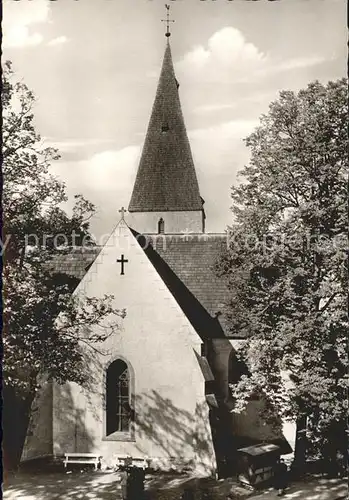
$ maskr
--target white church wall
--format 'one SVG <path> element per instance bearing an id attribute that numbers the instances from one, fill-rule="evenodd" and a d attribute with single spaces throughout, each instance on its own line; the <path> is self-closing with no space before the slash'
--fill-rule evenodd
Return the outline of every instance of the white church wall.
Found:
<path id="1" fill-rule="evenodd" d="M 232 412 L 230 419 L 230 429 L 232 434 L 239 437 L 263 442 L 279 439 L 287 441 L 291 449 L 294 450 L 296 434 L 296 423 L 280 419 L 279 424 L 272 425 L 266 422 L 262 416 L 265 403 L 262 399 L 256 399 L 249 402 L 246 409 L 239 414 Z M 213 342 L 213 350 L 217 359 L 213 362 L 216 366 L 216 376 L 223 388 L 225 387 L 227 391 L 227 399 L 231 401 L 231 406 L 233 406 L 230 390 L 228 386 L 229 380 L 229 365 L 234 362 L 234 354 L 244 345 L 246 341 L 241 339 L 230 339 L 227 341 L 224 339 L 218 339 Z M 286 385 L 289 384 L 289 374 L 283 373 L 283 381 Z M 231 346 L 230 353 L 227 344 Z"/>
<path id="2" fill-rule="evenodd" d="M 264 403 L 260 400 L 249 401 L 246 410 L 240 414 L 234 413 L 231 414 L 231 418 L 233 433 L 236 435 L 250 438 L 261 441 L 266 441 L 284 437 L 282 436 L 282 424 L 280 421 L 280 426 L 276 428 L 267 423 L 261 418 L 260 413 L 262 411 Z"/>
<path id="3" fill-rule="evenodd" d="M 55 456 L 61 456 L 65 453 L 73 453 L 81 450 L 81 448 L 85 449 L 87 453 L 94 451 L 94 443 L 87 430 L 86 425 L 86 411 L 89 401 L 88 397 L 85 398 L 83 389 L 77 384 L 72 382 L 62 385 L 54 384 L 53 389 L 53 409 L 52 413 L 53 425 L 53 452 Z"/>
<path id="4" fill-rule="evenodd" d="M 126 317 L 120 321 L 120 329 L 114 332 L 102 347 L 107 355 L 99 356 L 89 353 L 87 360 L 90 376 L 84 389 L 70 383 L 62 387 L 55 386 L 54 394 L 54 449 L 58 455 L 68 451 L 87 452 L 93 451 L 101 454 L 106 464 L 114 464 L 116 455 L 148 456 L 154 464 L 166 469 L 175 463 L 190 464 L 198 471 L 209 475 L 215 468 L 215 461 L 204 393 L 204 380 L 193 349 L 200 350 L 201 341 L 163 282 L 125 224 L 121 223 L 81 283 L 77 292 L 96 297 L 111 293 L 115 295 L 115 307 L 126 308 Z M 135 422 L 134 435 L 127 440 L 117 441 L 105 436 L 105 371 L 108 364 L 120 356 L 130 364 L 135 375 L 134 386 Z M 120 265 L 116 261 L 122 253 L 128 261 L 125 265 L 125 275 L 120 275 Z"/>
<path id="5" fill-rule="evenodd" d="M 21 460 L 24 461 L 52 455 L 53 446 L 52 425 L 52 396 L 53 384 L 44 378 L 39 382 L 40 388 L 33 402 L 31 409 L 31 415 L 22 454 Z"/>

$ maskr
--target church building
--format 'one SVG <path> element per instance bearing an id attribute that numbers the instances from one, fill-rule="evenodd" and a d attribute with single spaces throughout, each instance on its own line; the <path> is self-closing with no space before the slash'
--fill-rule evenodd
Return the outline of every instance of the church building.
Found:
<path id="1" fill-rule="evenodd" d="M 105 465 L 114 465 L 119 456 L 145 457 L 153 469 L 191 470 L 208 477 L 224 466 L 233 469 L 235 453 L 239 447 L 262 442 L 279 443 L 287 454 L 289 445 L 282 430 L 276 430 L 260 419 L 258 411 L 261 401 L 252 401 L 243 416 L 235 414 L 228 384 L 236 382 L 243 369 L 236 360 L 236 351 L 243 340 L 232 335 L 224 312 L 229 295 L 225 282 L 215 275 L 213 266 L 227 245 L 227 234 L 205 233 L 205 212 L 180 103 L 179 86 L 174 70 L 168 35 L 157 89 L 128 211 L 121 210 L 109 239 L 103 247 L 76 248 L 68 255 L 58 255 L 55 261 L 55 271 L 77 279 L 74 294 L 95 297 L 113 294 L 115 308 L 126 308 L 125 318 L 118 318 L 118 326 L 102 345 L 103 353 L 86 351 L 86 364 L 89 375 L 83 387 L 73 382 L 60 385 L 53 381 L 43 383 L 33 410 L 21 461 L 45 457 L 61 457 L 66 453 L 98 453 Z"/>

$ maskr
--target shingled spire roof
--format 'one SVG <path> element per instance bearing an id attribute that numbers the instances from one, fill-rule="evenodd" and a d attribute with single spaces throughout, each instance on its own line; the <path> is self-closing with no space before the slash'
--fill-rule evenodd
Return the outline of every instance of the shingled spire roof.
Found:
<path id="1" fill-rule="evenodd" d="M 178 91 L 178 83 L 175 77 L 169 41 L 167 44 L 155 99 L 134 187 L 129 207 L 129 212 L 158 211 L 193 211 L 202 209 L 202 202 L 189 142 L 187 135 L 181 108 Z"/>

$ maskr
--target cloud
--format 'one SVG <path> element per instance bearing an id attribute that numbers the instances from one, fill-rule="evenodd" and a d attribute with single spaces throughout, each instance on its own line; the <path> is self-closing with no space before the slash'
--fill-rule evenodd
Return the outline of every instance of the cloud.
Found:
<path id="1" fill-rule="evenodd" d="M 300 69 L 318 65 L 329 60 L 321 55 L 313 54 L 306 56 L 280 60 L 272 58 L 270 53 L 266 54 L 258 49 L 253 43 L 247 41 L 242 32 L 233 27 L 224 27 L 212 35 L 208 40 L 206 46 L 198 45 L 192 48 L 176 65 L 176 70 L 180 78 L 191 79 L 195 81 L 236 83 L 250 81 L 254 78 L 263 78 L 287 71 Z M 208 105 L 205 110 L 203 106 L 201 111 L 211 111 Z"/>
<path id="2" fill-rule="evenodd" d="M 52 169 L 56 175 L 60 177 L 65 182 L 70 193 L 74 193 L 78 190 L 83 193 L 99 206 L 102 206 L 109 202 L 109 206 L 114 202 L 115 198 L 122 198 L 122 203 L 127 203 L 129 200 L 130 192 L 135 177 L 140 151 L 140 146 L 128 146 L 119 150 L 107 150 L 94 154 L 87 160 L 74 161 L 70 162 L 62 161 L 57 162 L 52 165 Z"/>
<path id="3" fill-rule="evenodd" d="M 4 1 L 3 34 L 3 48 L 13 48 L 33 46 L 40 44 L 43 40 L 43 36 L 38 32 L 32 30 L 32 25 L 48 22 L 50 9 L 48 0 L 37 0 L 29 2 L 27 1 L 16 2 L 12 0 Z"/>
<path id="4" fill-rule="evenodd" d="M 232 120 L 208 127 L 192 130 L 188 132 L 199 182 L 201 194 L 205 201 L 205 209 L 207 216 L 207 231 L 220 231 L 224 230 L 231 217 L 229 209 L 231 204 L 230 187 L 236 182 L 237 174 L 249 160 L 249 151 L 242 139 L 251 133 L 259 122 L 255 120 Z"/>
<path id="5" fill-rule="evenodd" d="M 259 107 L 261 103 L 266 103 L 270 102 L 277 97 L 277 93 L 270 88 L 269 87 L 268 92 L 262 92 L 252 93 L 244 97 L 240 97 L 232 103 L 228 101 L 231 100 L 231 95 L 230 91 L 226 94 L 222 93 L 220 97 L 221 102 L 209 104 L 203 104 L 198 106 L 194 109 L 194 113 L 202 115 L 219 113 L 223 111 L 238 110 L 243 108 L 247 117 L 252 109 L 254 116 L 260 115 L 264 110 Z M 228 123 L 240 124 L 243 127 L 251 123 L 255 125 L 257 123 L 246 120 L 244 121 L 238 121 L 236 120 Z M 207 100 L 210 99 L 208 95 Z"/>
<path id="6" fill-rule="evenodd" d="M 236 180 L 236 173 L 243 168 L 249 157 L 249 151 L 241 140 L 252 131 L 258 122 L 251 120 L 235 120 L 204 128 L 193 129 L 188 132 L 199 182 L 201 194 L 205 200 L 205 209 L 208 217 L 207 226 L 207 231 L 223 231 L 230 220 L 230 187 Z M 88 160 L 72 161 L 60 161 L 52 164 L 53 173 L 60 177 L 65 183 L 67 187 L 67 193 L 71 204 L 74 194 L 81 193 L 97 206 L 97 213 L 93 220 L 91 228 L 96 236 L 108 233 L 119 219 L 118 211 L 122 205 L 127 207 L 130 199 L 139 161 L 142 144 L 128 146 L 119 150 L 106 150 L 92 155 Z"/>
<path id="7" fill-rule="evenodd" d="M 65 183 L 69 201 L 64 208 L 69 211 L 72 207 L 75 194 L 80 193 L 96 205 L 97 212 L 92 224 L 92 231 L 97 235 L 108 233 L 119 218 L 118 210 L 123 206 L 128 207 L 139 161 L 141 145 L 132 145 L 118 150 L 106 150 L 92 155 L 88 160 L 74 161 L 67 162 L 62 160 L 51 164 L 51 171 Z"/>
<path id="8" fill-rule="evenodd" d="M 196 46 L 183 57 L 176 66 L 178 72 L 198 78 L 204 73 L 206 81 L 209 80 L 221 81 L 233 78 L 235 74 L 246 74 L 264 65 L 268 59 L 267 55 L 262 52 L 253 44 L 247 41 L 242 33 L 238 29 L 231 27 L 224 27 L 212 35 L 207 42 L 207 47 L 200 45 Z"/>
<path id="9" fill-rule="evenodd" d="M 210 104 L 198 106 L 194 111 L 199 114 L 206 113 L 221 111 L 229 109 L 234 109 L 238 106 L 237 105 L 236 103 L 232 103 L 228 104 Z"/>
<path id="10" fill-rule="evenodd" d="M 195 162 L 197 166 L 198 170 L 202 171 L 202 182 L 210 181 L 210 177 L 218 177 L 225 172 L 229 173 L 231 177 L 231 183 L 233 180 L 232 164 L 237 161 L 239 164 L 238 169 L 241 169 L 244 164 L 236 159 L 241 154 L 245 158 L 247 150 L 244 145 L 243 140 L 246 136 L 250 134 L 258 124 L 258 120 L 233 120 L 209 127 L 190 131 L 188 134 L 192 149 Z"/>
<path id="11" fill-rule="evenodd" d="M 72 161 L 61 160 L 52 164 L 52 168 L 55 174 L 64 179 L 69 189 L 76 190 L 77 188 L 85 190 L 93 197 L 92 201 L 96 202 L 98 197 L 101 204 L 105 203 L 106 197 L 110 196 L 122 198 L 122 203 L 128 203 L 136 173 L 139 161 L 142 145 L 138 144 L 125 147 L 119 150 L 106 150 L 93 154 L 88 160 Z M 219 175 L 218 168 L 224 170 L 234 156 L 234 145 L 238 144 L 244 148 L 242 139 L 252 131 L 258 122 L 253 120 L 236 120 L 205 128 L 192 130 L 188 132 L 196 164 L 200 169 L 205 170 L 205 176 Z"/>
<path id="12" fill-rule="evenodd" d="M 89 178 L 92 182 L 94 187 L 99 190 L 107 191 L 111 189 L 114 190 L 124 190 L 125 188 L 130 187 L 130 185 L 135 176 L 140 150 L 140 146 L 129 146 L 117 151 L 105 151 L 94 155 L 85 165 L 86 171 L 90 175 Z"/>
<path id="13" fill-rule="evenodd" d="M 282 61 L 278 64 L 276 64 L 272 67 L 268 69 L 270 73 L 274 72 L 274 73 L 291 70 L 305 68 L 321 64 L 327 60 L 329 60 L 321 56 L 311 56 L 307 57 L 294 58 L 289 60 Z"/>
<path id="14" fill-rule="evenodd" d="M 62 158 L 62 162 L 71 162 L 84 161 L 88 158 L 97 153 L 97 151 L 103 151 L 107 149 L 112 149 L 115 144 L 115 139 L 91 138 L 80 138 L 76 137 L 72 138 L 59 138 L 51 136 L 45 136 L 41 138 L 43 146 L 48 147 L 52 147 L 57 149 Z"/>
<path id="15" fill-rule="evenodd" d="M 68 40 L 68 38 L 67 37 L 63 35 L 64 36 L 60 36 L 51 40 L 46 44 L 49 46 L 54 46 L 63 44 L 67 42 Z"/>
<path id="16" fill-rule="evenodd" d="M 92 146 L 100 146 L 106 143 L 111 143 L 115 141 L 114 139 L 95 138 L 91 139 L 85 138 L 76 138 L 58 139 L 54 137 L 50 136 L 46 136 L 42 138 L 45 144 L 56 148 L 61 152 L 73 150 L 77 148 L 84 148 Z"/>
<path id="17" fill-rule="evenodd" d="M 253 130 L 258 124 L 258 120 L 234 120 L 226 122 L 214 126 L 201 129 L 196 129 L 188 132 L 189 137 L 190 141 L 203 141 L 211 140 L 215 144 L 230 138 L 243 138 L 247 134 L 253 131 Z"/>

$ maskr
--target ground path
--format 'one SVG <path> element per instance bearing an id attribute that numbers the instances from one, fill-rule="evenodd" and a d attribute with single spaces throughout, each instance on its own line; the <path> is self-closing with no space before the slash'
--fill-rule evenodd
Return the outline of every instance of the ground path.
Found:
<path id="1" fill-rule="evenodd" d="M 84 472 L 86 473 L 77 473 L 27 474 L 21 473 L 5 478 L 3 500 L 120 500 L 121 496 L 118 486 L 118 475 L 114 473 Z M 203 488 L 207 488 L 211 495 L 210 500 L 226 500 L 229 491 L 233 491 L 233 500 L 248 498 L 252 500 L 275 500 L 279 498 L 273 490 L 269 490 L 252 494 L 228 480 L 220 481 L 210 481 L 171 476 L 158 476 L 153 478 L 147 477 L 147 496 L 149 500 L 179 500 L 182 491 L 185 486 L 196 486 L 198 491 Z M 318 477 L 291 485 L 284 498 L 288 500 L 343 500 L 348 498 L 348 490 L 346 480 L 329 479 Z M 197 492 L 196 500 L 201 500 L 201 494 Z"/>

